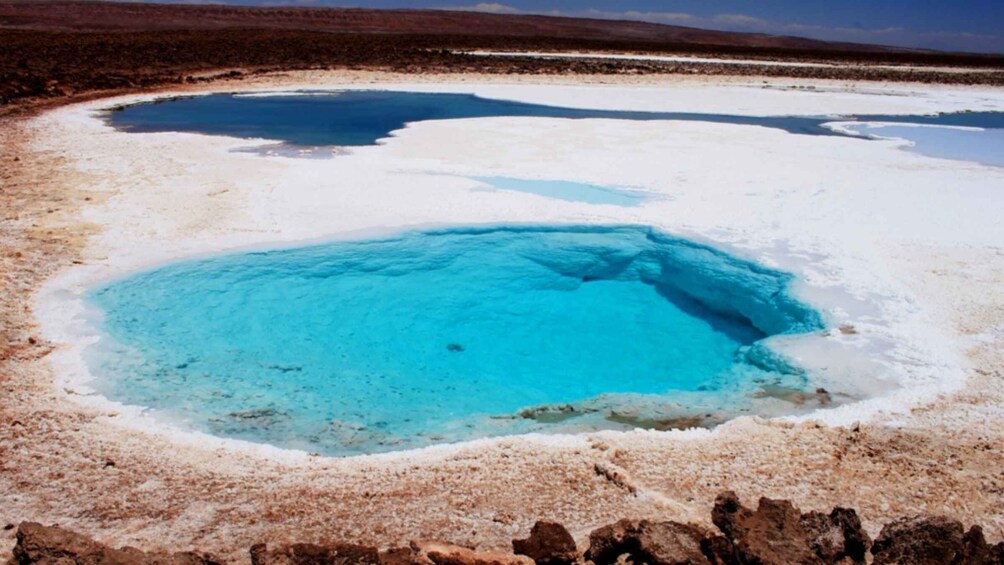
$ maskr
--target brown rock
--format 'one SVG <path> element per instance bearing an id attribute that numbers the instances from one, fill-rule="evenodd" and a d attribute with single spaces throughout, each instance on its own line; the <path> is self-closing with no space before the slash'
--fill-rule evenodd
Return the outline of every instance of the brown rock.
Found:
<path id="1" fill-rule="evenodd" d="M 814 552 L 827 564 L 847 563 L 864 564 L 871 544 L 871 539 L 862 527 L 859 517 L 853 509 L 836 508 L 828 515 L 818 512 L 810 512 L 802 515 L 801 524 L 809 537 L 810 545 Z"/>
<path id="2" fill-rule="evenodd" d="M 991 548 L 991 562 L 995 565 L 1004 565 L 1004 540 Z"/>
<path id="3" fill-rule="evenodd" d="M 711 565 L 734 565 L 734 549 L 732 543 L 723 535 L 709 536 L 702 540 L 701 545 L 702 551 L 709 561 Z"/>
<path id="4" fill-rule="evenodd" d="M 36 523 L 25 522 L 21 523 L 16 534 L 16 544 L 13 550 L 14 562 L 23 565 L 35 563 L 45 564 L 54 563 L 61 558 L 69 559 L 69 563 L 75 561 L 77 556 L 99 556 L 107 549 L 84 536 L 54 527 L 46 527 Z"/>
<path id="5" fill-rule="evenodd" d="M 296 544 L 280 547 L 274 550 L 269 550 L 265 544 L 257 544 L 250 549 L 252 565 L 381 565 L 380 555 L 375 548 L 350 544 L 337 544 L 325 546 L 309 544 Z"/>
<path id="6" fill-rule="evenodd" d="M 512 541 L 514 552 L 518 555 L 524 555 L 530 557 L 538 565 L 569 565 L 578 561 L 578 552 L 574 540 L 565 527 L 558 523 L 547 521 L 538 521 L 533 527 L 528 538 L 524 539 L 517 539 Z"/>
<path id="7" fill-rule="evenodd" d="M 825 563 L 812 549 L 809 534 L 801 524 L 802 514 L 787 501 L 761 498 L 756 512 L 743 507 L 734 492 L 728 491 L 717 496 L 712 514 L 713 521 L 733 544 L 735 562 L 768 565 L 816 565 Z"/>
<path id="8" fill-rule="evenodd" d="M 415 553 L 411 548 L 393 548 L 381 552 L 379 556 L 381 565 L 418 565 Z"/>
<path id="9" fill-rule="evenodd" d="M 469 548 L 440 542 L 428 541 L 416 541 L 411 544 L 413 552 L 414 563 L 428 565 L 534 565 L 534 561 L 529 557 L 497 552 L 478 552 Z"/>
<path id="10" fill-rule="evenodd" d="M 994 555 L 994 547 L 987 544 L 981 526 L 973 526 L 963 537 L 963 551 L 961 560 L 957 562 L 961 564 L 972 565 L 984 564 L 991 565 L 999 565 L 999 562 Z"/>
<path id="11" fill-rule="evenodd" d="M 709 537 L 708 532 L 697 526 L 672 522 L 659 522 L 622 520 L 617 523 L 600 528 L 590 533 L 590 546 L 585 558 L 598 565 L 606 565 L 615 563 L 626 554 L 631 561 L 651 565 L 704 565 L 710 562 L 702 550 L 702 541 Z"/>
<path id="12" fill-rule="evenodd" d="M 999 555 L 993 555 L 998 548 L 990 547 L 986 542 L 981 528 L 975 526 L 965 533 L 961 522 L 942 517 L 916 517 L 900 519 L 885 526 L 872 547 L 875 565 L 995 565 L 1001 562 Z"/>
<path id="13" fill-rule="evenodd" d="M 110 548 L 87 537 L 58 527 L 46 527 L 36 523 L 25 522 L 20 525 L 16 537 L 17 541 L 13 551 L 14 563 L 21 565 L 165 565 L 220 565 L 221 561 L 209 555 L 191 552 L 172 553 L 148 553 L 129 547 L 118 549 Z"/>

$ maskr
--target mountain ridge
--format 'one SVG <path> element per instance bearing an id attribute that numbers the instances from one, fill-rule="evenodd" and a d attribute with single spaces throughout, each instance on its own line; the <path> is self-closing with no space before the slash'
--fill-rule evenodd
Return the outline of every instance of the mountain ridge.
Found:
<path id="1" fill-rule="evenodd" d="M 70 0 L 7 0 L 0 3 L 0 27 L 11 29 L 29 29 L 51 31 L 141 31 L 191 29 L 272 28 L 347 33 L 462 35 L 488 37 L 558 37 L 566 39 L 616 41 L 715 46 L 886 53 L 935 53 L 934 51 L 866 44 L 826 41 L 794 36 L 724 31 L 630 20 L 616 20 L 529 14 L 502 14 L 449 10 L 389 9 L 325 7 L 266 7 L 219 4 L 167 4 Z"/>

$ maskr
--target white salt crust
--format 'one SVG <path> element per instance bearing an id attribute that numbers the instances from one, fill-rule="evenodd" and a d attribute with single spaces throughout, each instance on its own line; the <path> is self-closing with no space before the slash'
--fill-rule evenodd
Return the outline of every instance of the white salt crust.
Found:
<path id="1" fill-rule="evenodd" d="M 82 351 L 96 339 L 81 294 L 92 284 L 167 261 L 219 253 L 358 237 L 432 226 L 509 223 L 642 224 L 712 245 L 739 256 L 794 273 L 800 279 L 794 293 L 824 313 L 831 327 L 853 326 L 854 332 L 781 339 L 775 346 L 809 369 L 817 385 L 853 396 L 857 401 L 788 420 L 816 419 L 835 426 L 868 420 L 891 422 L 914 406 L 965 385 L 973 337 L 958 333 L 950 319 L 953 301 L 966 300 L 970 288 L 958 287 L 955 295 L 918 296 L 912 275 L 930 249 L 942 256 L 928 268 L 941 269 L 954 248 L 999 248 L 1004 241 L 999 205 L 1004 169 L 932 158 L 901 150 L 902 142 L 795 135 L 769 128 L 693 122 L 493 118 L 414 123 L 372 147 L 354 148 L 331 159 L 299 159 L 233 151 L 277 142 L 180 133 L 124 133 L 107 126 L 98 111 L 172 93 L 101 100 L 57 109 L 34 120 L 42 145 L 70 157 L 72 165 L 93 179 L 85 189 L 109 196 L 84 210 L 83 219 L 101 227 L 84 252 L 84 262 L 51 279 L 36 296 L 36 314 L 47 338 L 61 345 L 50 357 L 60 386 L 73 400 L 117 415 L 113 421 L 188 445 L 231 449 L 293 464 L 316 459 L 304 453 L 197 433 L 136 407 L 123 406 L 92 393 Z M 729 84 L 643 86 L 386 83 L 361 87 L 426 92 L 459 92 L 526 102 L 588 108 L 765 115 L 892 114 L 1004 110 L 1004 91 L 987 89 L 870 85 L 861 89 L 827 83 L 811 92 Z M 510 191 L 488 191 L 467 177 L 495 175 L 634 187 L 653 196 L 638 208 L 583 204 Z M 458 450 L 500 442 L 495 439 L 358 458 L 361 462 L 444 457 Z M 716 431 L 690 430 L 679 432 L 604 432 L 590 437 L 612 434 L 686 438 L 708 437 Z M 520 436 L 531 443 L 581 447 L 586 436 Z M 280 90 L 360 88 L 359 84 L 313 82 L 308 85 L 283 84 Z M 242 89 L 262 96 L 268 89 Z"/>

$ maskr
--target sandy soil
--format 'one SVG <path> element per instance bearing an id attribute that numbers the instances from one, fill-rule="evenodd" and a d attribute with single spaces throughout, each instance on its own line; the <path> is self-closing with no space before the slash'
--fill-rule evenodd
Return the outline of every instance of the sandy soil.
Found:
<path id="1" fill-rule="evenodd" d="M 998 232 L 984 229 L 1001 196 L 983 201 L 983 213 L 959 207 L 956 223 L 937 226 L 938 237 L 922 238 L 924 200 L 946 183 L 960 183 L 936 207 L 952 207 L 950 198 L 986 197 L 987 169 L 947 164 L 883 146 L 881 158 L 895 160 L 900 183 L 917 183 L 918 208 L 862 192 L 879 214 L 900 207 L 920 215 L 909 222 L 861 219 L 844 222 L 845 234 L 864 233 L 855 243 L 881 248 L 887 274 L 909 288 L 911 305 L 923 305 L 923 315 L 947 351 L 961 350 L 966 358 L 946 368 L 963 371 L 964 387 L 891 398 L 911 404 L 885 412 L 879 401 L 868 410 L 797 422 L 741 417 L 710 432 L 644 432 L 515 437 L 382 456 L 330 459 L 179 433 L 152 433 L 149 418 L 84 394 L 86 389 L 67 375 L 70 344 L 52 341 L 39 325 L 38 309 L 51 321 L 59 293 L 92 279 L 173 257 L 259 242 L 314 238 L 336 230 L 288 228 L 299 216 L 277 205 L 310 196 L 305 188 L 323 168 L 286 182 L 288 162 L 227 152 L 242 143 L 204 136 L 121 134 L 96 124 L 79 109 L 66 108 L 30 121 L 6 122 L 0 131 L 2 277 L 0 375 L 4 397 L 0 410 L 0 524 L 31 520 L 68 526 L 114 545 L 130 544 L 145 548 L 198 548 L 245 561 L 244 549 L 256 542 L 343 540 L 386 546 L 425 536 L 485 548 L 502 548 L 541 518 L 559 519 L 578 536 L 622 516 L 704 521 L 715 494 L 728 487 L 747 500 L 760 496 L 793 499 L 805 510 L 844 505 L 857 508 L 868 527 L 914 512 L 944 514 L 984 526 L 991 542 L 1004 538 L 1004 293 L 1004 257 Z M 787 79 L 749 89 L 741 104 L 756 110 L 759 92 L 791 92 L 791 111 L 812 107 L 815 95 L 847 107 L 918 110 L 903 86 L 801 83 Z M 394 165 L 448 158 L 416 149 L 457 132 L 441 124 L 406 129 L 378 158 L 361 150 L 356 161 L 390 159 Z M 585 212 L 573 206 L 552 208 L 531 197 L 490 196 L 473 220 L 491 221 L 510 213 L 530 219 L 581 218 Z M 263 78 L 245 87 L 420 82 L 422 78 L 370 74 L 297 73 Z M 703 89 L 749 85 L 748 81 L 684 82 L 667 78 L 535 77 L 534 82 L 680 87 L 700 94 Z M 1001 92 L 917 87 L 914 93 L 932 106 L 1003 98 Z M 686 230 L 702 234 L 701 211 L 715 207 L 682 197 L 697 213 L 658 207 L 640 218 L 679 228 L 680 214 L 697 216 Z M 365 209 L 369 223 L 385 219 L 362 200 L 343 199 L 344 216 Z M 447 219 L 419 206 L 402 223 L 417 224 Z M 490 126 L 502 133 L 535 134 L 531 126 L 500 120 Z M 739 212 L 728 217 L 771 241 L 770 225 L 746 221 Z M 710 91 L 705 111 L 730 102 L 733 91 Z M 443 192 L 434 209 L 459 208 L 462 197 Z M 512 83 L 516 79 L 473 76 L 449 81 Z M 726 245 L 740 246 L 750 233 L 718 236 Z M 618 132 L 630 141 L 648 133 L 639 126 Z M 680 126 L 696 140 L 708 131 L 696 126 Z M 879 171 L 865 154 L 861 174 Z M 842 196 L 837 192 L 824 202 L 841 210 Z M 221 159 L 215 168 L 196 167 L 208 157 Z M 762 205 L 786 213 L 779 200 Z M 593 220 L 608 221 L 612 213 L 600 211 Z M 567 130 L 562 139 L 574 139 L 582 130 Z M 3 543 L 13 545 L 13 530 L 6 530 Z M 240 170 L 255 164 L 255 180 Z M 286 189 L 292 194 L 275 199 L 268 195 Z M 725 188 L 707 199 L 730 197 Z M 347 221 L 339 229 L 364 229 Z M 837 222 L 825 215 L 810 221 Z"/>
<path id="2" fill-rule="evenodd" d="M 846 62 L 834 62 L 786 60 L 778 60 L 747 58 L 700 57 L 683 55 L 656 55 L 641 53 L 554 52 L 514 51 L 485 51 L 480 50 L 461 52 L 471 55 L 500 58 L 527 57 L 547 59 L 590 59 L 616 61 L 654 61 L 672 63 L 688 63 L 770 67 L 832 68 L 861 66 L 860 63 Z M 954 66 L 932 66 L 867 64 L 867 68 L 907 72 L 926 70 L 948 73 L 968 72 L 975 70 Z M 978 72 L 995 72 L 999 69 L 990 68 L 978 69 Z"/>

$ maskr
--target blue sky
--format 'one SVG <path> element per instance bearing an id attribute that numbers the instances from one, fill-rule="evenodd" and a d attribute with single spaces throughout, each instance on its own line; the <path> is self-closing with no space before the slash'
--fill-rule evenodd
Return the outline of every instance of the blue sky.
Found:
<path id="1" fill-rule="evenodd" d="M 503 13 L 535 13 L 620 19 L 633 19 L 704 28 L 804 36 L 832 40 L 875 43 L 952 50 L 1004 53 L 1004 0 L 491 0 L 486 2 L 457 0 L 213 0 L 223 2 L 260 4 L 354 6 L 385 8 L 451 8 Z"/>

